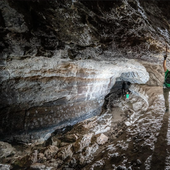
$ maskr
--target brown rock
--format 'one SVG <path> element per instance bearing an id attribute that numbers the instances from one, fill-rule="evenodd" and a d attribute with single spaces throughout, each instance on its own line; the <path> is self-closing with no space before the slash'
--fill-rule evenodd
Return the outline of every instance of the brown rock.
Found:
<path id="1" fill-rule="evenodd" d="M 63 147 L 69 145 L 69 143 L 63 142 L 61 142 L 60 145 L 60 147 Z"/>
<path id="2" fill-rule="evenodd" d="M 104 144 L 108 141 L 108 137 L 106 135 L 102 134 L 101 134 L 97 137 L 96 141 L 99 145 L 103 145 Z"/>
<path id="3" fill-rule="evenodd" d="M 72 157 L 73 153 L 72 148 L 72 144 L 68 145 L 67 147 L 61 148 L 60 147 L 60 152 L 58 153 L 58 157 L 62 159 L 63 160 L 64 160 L 68 157 Z"/>
<path id="4" fill-rule="evenodd" d="M 39 163 L 35 163 L 31 165 L 30 168 L 34 170 L 34 169 L 38 170 L 43 169 L 44 170 L 46 166 L 43 164 Z"/>
<path id="5" fill-rule="evenodd" d="M 38 152 L 38 150 L 34 150 L 34 151 L 31 158 L 32 162 L 35 163 L 37 162 Z"/>
<path id="6" fill-rule="evenodd" d="M 79 158 L 79 162 L 82 166 L 83 162 L 84 164 L 85 158 L 82 154 L 83 153 L 80 153 Z"/>
<path id="7" fill-rule="evenodd" d="M 87 160 L 88 160 L 93 157 L 91 156 L 98 150 L 99 146 L 97 143 L 93 144 L 91 147 L 87 147 L 85 151 L 86 157 L 85 155 L 86 159 Z"/>
<path id="8" fill-rule="evenodd" d="M 54 157 L 57 153 L 59 149 L 58 148 L 58 147 L 51 145 L 50 145 L 46 151 L 45 150 L 44 154 L 47 159 L 50 159 Z"/>
<path id="9" fill-rule="evenodd" d="M 74 143 L 73 148 L 74 146 L 74 150 L 77 154 L 77 152 L 81 152 L 85 147 L 88 147 L 91 142 L 91 141 L 93 134 L 94 133 L 88 133 L 90 134 L 86 134 L 81 138 L 83 139 L 79 139 Z"/>
<path id="10" fill-rule="evenodd" d="M 50 167 L 40 163 L 35 163 L 30 166 L 31 170 L 49 170 L 47 169 L 51 170 L 55 170 L 54 169 L 53 167 Z"/>
<path id="11" fill-rule="evenodd" d="M 68 134 L 64 136 L 65 137 L 59 138 L 59 139 L 64 142 L 68 143 L 72 143 L 76 141 L 78 138 L 75 134 Z"/>
<path id="12" fill-rule="evenodd" d="M 50 139 L 52 140 L 52 145 L 59 147 L 61 142 L 58 138 L 59 137 L 54 136 Z"/>
<path id="13" fill-rule="evenodd" d="M 46 158 L 43 153 L 39 153 L 38 156 L 38 162 L 45 162 L 46 160 Z"/>
<path id="14" fill-rule="evenodd" d="M 86 129 L 90 129 L 96 126 L 97 125 L 96 118 L 97 117 L 94 117 L 90 119 L 84 121 L 84 125 L 83 125 Z M 88 123 L 88 121 L 89 121 L 89 122 Z"/>
<path id="15" fill-rule="evenodd" d="M 10 170 L 11 168 L 11 166 L 7 164 L 0 164 L 0 169 L 3 170 Z"/>
<path id="16" fill-rule="evenodd" d="M 1 142 L 0 140 L 0 159 L 3 158 L 4 158 L 11 155 L 12 155 L 16 153 L 15 147 L 14 149 L 11 144 L 5 142 Z"/>

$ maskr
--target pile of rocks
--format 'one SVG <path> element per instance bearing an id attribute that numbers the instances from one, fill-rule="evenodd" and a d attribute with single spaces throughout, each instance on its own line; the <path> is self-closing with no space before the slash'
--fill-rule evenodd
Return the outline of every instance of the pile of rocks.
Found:
<path id="1" fill-rule="evenodd" d="M 8 169 L 13 168 L 23 168 L 28 167 L 31 169 L 39 169 L 43 170 L 50 169 L 75 168 L 78 166 L 82 167 L 88 163 L 92 162 L 96 153 L 100 150 L 99 147 L 107 143 L 109 138 L 105 134 L 101 133 L 95 133 L 94 127 L 101 126 L 101 131 L 102 129 L 101 123 L 99 126 L 100 121 L 97 116 L 92 118 L 81 122 L 73 127 L 69 132 L 65 133 L 61 133 L 54 135 L 44 143 L 37 143 L 26 146 L 30 152 L 22 152 L 22 155 L 19 155 L 19 151 L 15 151 L 15 149 L 10 144 L 3 142 L 4 146 L 9 145 L 8 151 L 4 150 L 4 151 L 1 155 L 1 159 L 3 163 L 3 166 L 8 166 L 4 164 L 10 163 L 12 167 L 9 165 Z M 6 159 L 7 156 L 12 156 L 8 158 L 10 159 Z M 6 148 L 8 147 L 3 147 Z"/>

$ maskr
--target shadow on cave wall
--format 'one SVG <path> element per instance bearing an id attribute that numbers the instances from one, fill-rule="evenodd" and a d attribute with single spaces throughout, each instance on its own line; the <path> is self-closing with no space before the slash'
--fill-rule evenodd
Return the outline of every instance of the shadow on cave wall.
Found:
<path id="1" fill-rule="evenodd" d="M 125 95 L 127 92 L 130 93 L 129 88 L 131 84 L 131 83 L 127 81 L 119 80 L 117 78 L 117 80 L 113 86 L 110 91 L 110 93 L 105 96 L 104 103 L 103 105 L 101 114 L 105 113 L 108 109 L 108 108 L 112 107 L 109 105 L 112 105 L 112 101 L 113 103 L 115 99 L 116 100 L 120 98 L 125 97 Z"/>

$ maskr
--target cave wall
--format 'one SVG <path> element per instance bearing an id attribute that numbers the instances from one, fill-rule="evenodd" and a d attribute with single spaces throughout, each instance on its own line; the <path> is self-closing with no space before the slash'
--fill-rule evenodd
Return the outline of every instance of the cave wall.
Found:
<path id="1" fill-rule="evenodd" d="M 4 108 L 2 108 L 1 113 L 3 116 L 1 124 L 3 130 L 11 132 L 24 130 L 26 131 L 43 128 L 58 124 L 67 120 L 67 124 L 76 117 L 82 116 L 86 114 L 99 114 L 103 104 L 105 95 L 109 93 L 110 89 L 113 85 L 117 77 L 127 73 L 128 80 L 134 83 L 145 83 L 150 78 L 144 66 L 133 60 L 119 61 L 118 60 L 109 62 L 102 61 L 95 61 L 91 60 L 85 61 L 72 61 L 64 59 L 58 60 L 57 56 L 49 59 L 41 57 L 38 59 L 26 59 L 19 62 L 16 60 L 8 63 L 7 67 L 10 80 L 8 76 L 3 78 L 3 82 L 8 82 L 8 84 L 5 83 L 2 87 L 4 90 L 1 95 Z M 10 97 L 6 97 L 7 91 Z"/>
<path id="2" fill-rule="evenodd" d="M 165 44 L 169 45 L 169 19 L 168 21 L 170 3 L 168 1 L 165 5 L 159 1 L 140 1 L 136 0 L 112 1 L 83 1 L 79 0 L 75 1 L 67 0 L 62 1 L 58 0 L 54 1 L 19 1 L 5 0 L 0 2 L 0 75 L 0 118 L 0 134 L 3 135 L 19 132 L 45 128 L 63 123 L 67 125 L 77 117 L 93 114 L 99 114 L 104 101 L 104 97 L 108 94 L 117 77 L 121 77 L 127 81 L 134 83 L 145 84 L 148 80 L 148 85 L 161 85 L 163 76 L 160 64 L 165 50 Z M 160 76 L 155 76 L 155 67 L 157 72 Z"/>

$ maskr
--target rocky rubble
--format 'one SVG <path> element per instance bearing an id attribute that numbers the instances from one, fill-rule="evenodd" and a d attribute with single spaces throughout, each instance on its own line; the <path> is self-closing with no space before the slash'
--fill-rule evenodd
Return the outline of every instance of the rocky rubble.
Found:
<path id="1" fill-rule="evenodd" d="M 0 159 L 5 158 L 7 157 L 15 154 L 15 148 L 14 148 L 9 144 L 5 142 L 0 142 Z"/>
<path id="2" fill-rule="evenodd" d="M 64 167 L 73 167 L 82 166 L 86 164 L 87 163 L 92 161 L 94 157 L 93 156 L 99 148 L 99 145 L 103 145 L 108 142 L 108 138 L 105 134 L 96 135 L 93 133 L 87 133 L 91 130 L 87 128 L 86 129 L 86 134 L 81 134 L 79 131 L 75 136 L 76 129 L 81 127 L 84 128 L 84 122 L 83 122 L 78 125 L 77 125 L 69 132 L 65 135 L 65 139 L 62 135 L 61 137 L 57 135 L 52 137 L 50 140 L 51 140 L 51 144 L 47 146 L 41 144 L 35 144 L 30 146 L 31 153 L 23 155 L 16 159 L 15 156 L 18 155 L 18 151 L 15 153 L 6 155 L 9 157 L 8 162 L 8 163 L 12 164 L 13 169 L 14 168 L 23 168 L 30 167 L 30 169 L 53 169 L 57 168 L 61 169 Z M 4 154 L 1 158 L 1 159 L 3 163 L 7 163 Z M 54 139 L 58 139 L 58 142 L 60 139 L 60 144 L 56 142 L 54 142 Z M 63 144 L 66 140 L 68 143 Z"/>
<path id="3" fill-rule="evenodd" d="M 7 164 L 0 164 L 0 168 L 3 170 L 10 170 L 11 168 L 11 166 Z"/>

